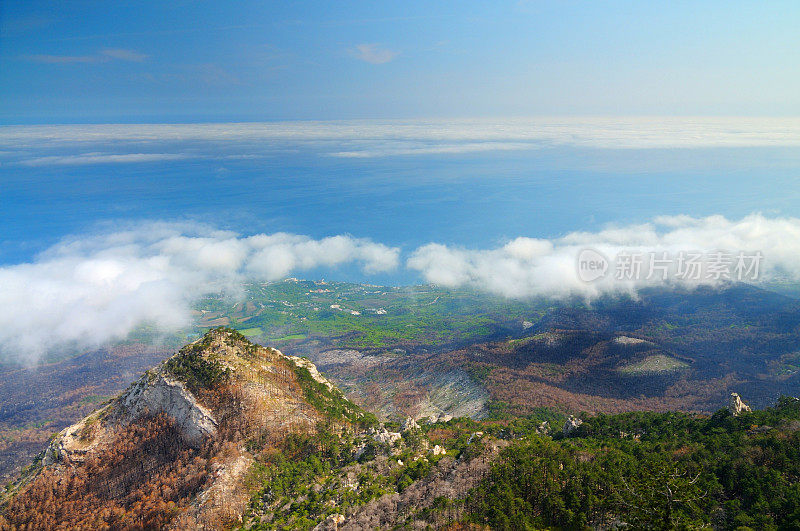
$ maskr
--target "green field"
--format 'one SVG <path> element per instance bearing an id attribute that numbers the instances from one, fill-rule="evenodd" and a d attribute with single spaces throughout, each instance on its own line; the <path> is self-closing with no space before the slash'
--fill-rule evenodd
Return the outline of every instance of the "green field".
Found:
<path id="1" fill-rule="evenodd" d="M 306 338 L 306 335 L 302 334 L 292 334 L 294 335 L 289 335 L 281 337 L 270 339 L 273 341 L 288 341 L 301 340 Z"/>
<path id="2" fill-rule="evenodd" d="M 618 369 L 620 373 L 629 375 L 656 374 L 667 373 L 681 370 L 689 366 L 688 364 L 678 359 L 662 354 L 657 354 L 648 357 L 638 362 L 626 365 Z"/>
<path id="3" fill-rule="evenodd" d="M 234 302 L 215 295 L 204 298 L 196 308 L 203 314 L 197 325 L 199 331 L 213 327 L 225 321 L 248 337 L 261 337 L 268 341 L 300 341 L 323 338 L 336 338 L 340 346 L 361 349 L 384 349 L 403 344 L 440 344 L 452 342 L 477 340 L 500 334 L 506 336 L 522 330 L 522 321 L 536 322 L 547 310 L 548 304 L 543 301 L 519 302 L 466 290 L 448 290 L 430 286 L 386 287 L 341 283 L 302 281 L 282 281 L 269 283 L 252 283 L 246 286 L 246 300 Z"/>

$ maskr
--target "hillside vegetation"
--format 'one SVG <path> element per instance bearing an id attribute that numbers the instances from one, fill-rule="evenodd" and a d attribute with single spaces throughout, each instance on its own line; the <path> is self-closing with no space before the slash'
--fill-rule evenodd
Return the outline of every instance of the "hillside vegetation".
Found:
<path id="1" fill-rule="evenodd" d="M 776 407 L 734 415 L 723 409 L 711 416 L 682 413 L 633 413 L 587 416 L 562 432 L 563 417 L 546 408 L 521 418 L 496 409 L 483 421 L 465 418 L 418 424 L 412 420 L 384 425 L 350 401 L 308 361 L 255 345 L 233 329 L 215 329 L 187 346 L 88 417 L 58 434 L 33 465 L 6 488 L 1 526 L 10 529 L 89 528 L 93 529 L 230 528 L 253 529 L 350 529 L 488 526 L 495 529 L 586 528 L 680 529 L 711 526 L 720 529 L 788 529 L 800 525 L 800 400 L 784 397 Z M 556 336 L 539 336 L 535 341 L 552 342 Z M 615 343 L 642 344 L 629 338 Z"/>
<path id="2" fill-rule="evenodd" d="M 20 480 L 7 486 L 6 526 L 45 529 L 58 527 L 148 529 L 157 528 L 176 519 L 189 527 L 208 525 L 215 528 L 237 521 L 247 504 L 250 494 L 245 479 L 257 455 L 247 441 L 259 441 L 261 449 L 277 448 L 288 435 L 315 433 L 318 422 L 323 421 L 338 433 L 361 428 L 374 422 L 374 417 L 359 410 L 335 406 L 347 400 L 335 389 L 313 404 L 304 397 L 315 395 L 317 382 L 303 377 L 303 369 L 277 351 L 254 345 L 233 329 L 216 329 L 181 350 L 156 369 L 148 372 L 124 393 L 82 421 L 60 432 Z"/>
<path id="3" fill-rule="evenodd" d="M 634 413 L 589 417 L 568 437 L 543 438 L 535 435 L 515 442 L 501 453 L 486 481 L 469 495 L 464 521 L 487 524 L 496 529 L 526 529 L 554 526 L 566 528 L 607 527 L 622 521 L 637 529 L 680 529 L 709 527 L 717 529 L 796 529 L 800 524 L 800 400 L 786 397 L 775 407 L 734 417 L 726 409 L 704 418 L 678 413 Z"/>

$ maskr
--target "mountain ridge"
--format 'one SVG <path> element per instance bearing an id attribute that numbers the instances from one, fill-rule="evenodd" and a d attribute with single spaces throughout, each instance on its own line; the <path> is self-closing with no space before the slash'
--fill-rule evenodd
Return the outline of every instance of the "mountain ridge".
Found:
<path id="1" fill-rule="evenodd" d="M 278 350 L 252 344 L 236 330 L 219 328 L 184 347 L 84 419 L 61 431 L 24 475 L 5 492 L 0 528 L 19 529 L 89 528 L 94 529 L 358 529 L 403 526 L 411 529 L 558 526 L 570 528 L 606 528 L 615 522 L 650 528 L 668 520 L 677 525 L 722 522 L 721 528 L 795 521 L 797 465 L 783 469 L 795 456 L 800 428 L 798 399 L 784 396 L 773 409 L 751 411 L 742 404 L 713 414 L 644 412 L 571 416 L 560 430 L 561 417 L 509 416 L 416 423 L 413 419 L 383 424 L 349 400 L 306 359 L 284 355 Z M 605 335 L 575 339 L 582 345 L 648 353 L 657 344 L 631 335 Z M 556 348 L 570 338 L 555 333 L 535 336 L 514 345 L 538 344 L 545 349 Z M 658 490 L 666 481 L 671 491 L 690 496 L 692 503 L 672 506 L 674 499 Z M 707 465 L 709 451 L 723 465 L 718 469 Z M 764 454 L 766 448 L 779 448 L 779 455 Z"/>
<path id="2" fill-rule="evenodd" d="M 292 433 L 313 432 L 317 423 L 326 418 L 338 431 L 350 429 L 354 423 L 370 424 L 372 417 L 350 402 L 306 360 L 286 356 L 276 349 L 254 345 L 233 329 L 214 329 L 143 375 L 123 393 L 77 423 L 59 432 L 23 477 L 6 494 L 9 517 L 37 526 L 75 521 L 86 526 L 104 525 L 130 527 L 130 522 L 118 520 L 114 509 L 121 509 L 127 520 L 140 518 L 144 524 L 160 527 L 174 520 L 176 526 L 211 527 L 241 517 L 250 498 L 244 480 L 255 458 L 246 448 L 246 440 L 269 439 L 277 441 Z M 197 483 L 181 495 L 166 496 L 151 508 L 138 499 L 117 504 L 114 488 L 98 495 L 96 485 L 80 483 L 81 477 L 104 478 L 109 485 L 132 485 L 132 477 L 153 488 L 159 487 L 145 476 L 164 467 L 185 467 L 202 462 Z M 59 492 L 58 483 L 71 483 L 71 492 L 62 492 L 64 508 L 51 513 L 43 507 L 53 499 L 49 493 L 36 497 L 39 487 Z M 126 448 L 124 459 L 105 469 L 103 461 L 112 462 L 117 448 Z M 149 466 L 131 468 L 126 459 L 136 456 Z M 113 510 L 93 515 L 93 507 L 109 502 Z M 174 484 L 182 480 L 177 474 L 167 475 L 161 483 Z M 309 385 L 323 386 L 327 392 L 309 391 Z M 174 447 L 164 447 L 158 442 L 161 436 Z M 41 523 L 25 519 L 53 518 Z"/>

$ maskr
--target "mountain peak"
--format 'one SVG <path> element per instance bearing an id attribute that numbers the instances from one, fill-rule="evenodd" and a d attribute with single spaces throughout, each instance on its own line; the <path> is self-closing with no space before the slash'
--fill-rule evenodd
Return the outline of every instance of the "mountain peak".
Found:
<path id="1" fill-rule="evenodd" d="M 143 375 L 124 392 L 87 417 L 57 434 L 30 472 L 8 491 L 10 515 L 25 523 L 28 516 L 53 513 L 56 523 L 70 522 L 78 527 L 116 527 L 112 513 L 95 514 L 99 507 L 116 508 L 129 515 L 142 492 L 169 492 L 155 507 L 135 506 L 148 511 L 151 525 L 157 528 L 180 512 L 179 527 L 219 527 L 219 523 L 241 515 L 249 499 L 244 479 L 255 458 L 248 449 L 255 443 L 262 449 L 278 443 L 291 434 L 313 433 L 321 420 L 339 432 L 374 419 L 348 400 L 305 359 L 286 356 L 277 350 L 253 344 L 235 329 L 213 329 Z M 96 493 L 99 485 L 124 485 L 127 495 L 119 499 L 112 487 L 110 492 Z M 45 492 L 61 492 L 62 502 L 71 512 L 62 514 Z M 194 469 L 194 475 L 187 479 L 186 474 Z"/>

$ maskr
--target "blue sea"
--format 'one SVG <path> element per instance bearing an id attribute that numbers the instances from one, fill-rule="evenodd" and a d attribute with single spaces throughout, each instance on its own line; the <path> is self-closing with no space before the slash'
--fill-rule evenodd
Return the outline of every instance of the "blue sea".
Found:
<path id="1" fill-rule="evenodd" d="M 0 264 L 24 263 L 63 237 L 139 220 L 196 220 L 244 234 L 282 231 L 318 237 L 349 234 L 410 250 L 424 243 L 437 242 L 473 248 L 488 248 L 518 236 L 552 238 L 574 231 L 595 231 L 610 223 L 624 224 L 645 222 L 657 216 L 684 214 L 699 216 L 719 214 L 735 219 L 756 211 L 773 216 L 800 216 L 800 154 L 797 149 L 779 148 L 638 150 L 582 149 L 574 147 L 472 154 L 420 155 L 365 158 L 335 158 L 313 150 L 298 150 L 252 159 L 200 158 L 154 162 L 29 166 L 7 163 L 0 166 Z"/>

